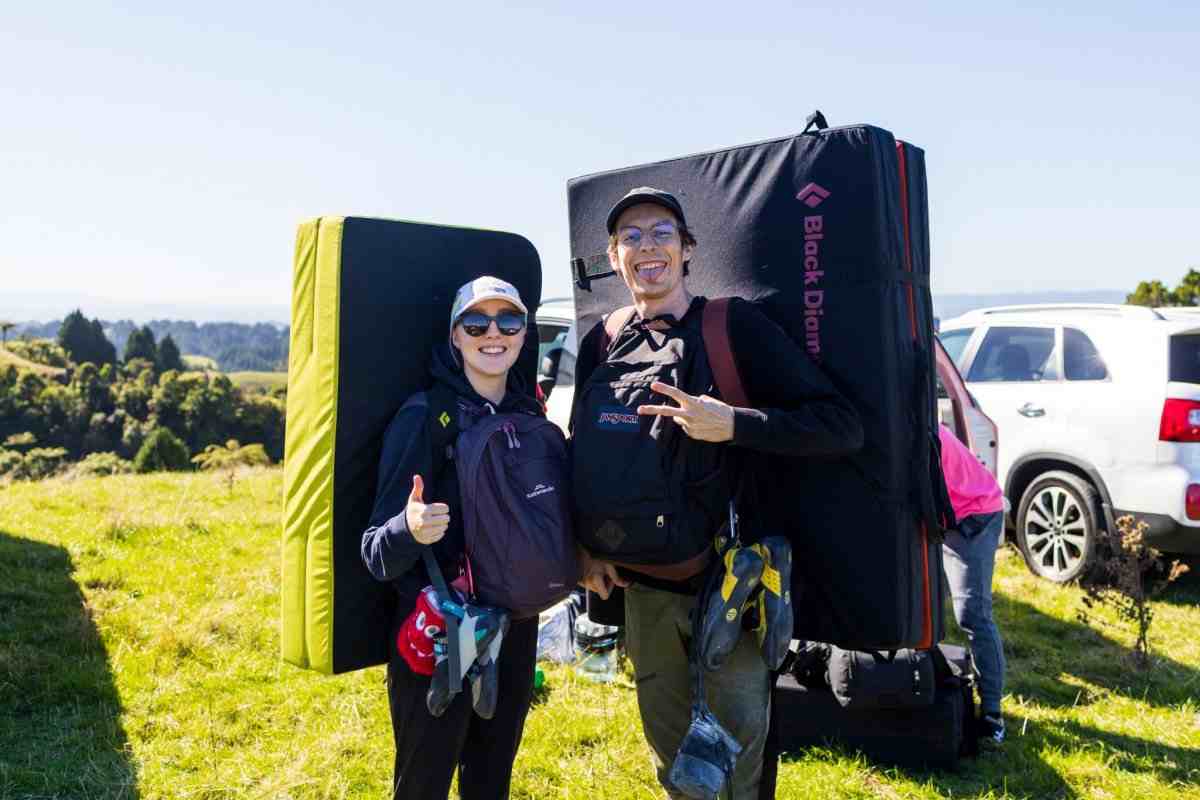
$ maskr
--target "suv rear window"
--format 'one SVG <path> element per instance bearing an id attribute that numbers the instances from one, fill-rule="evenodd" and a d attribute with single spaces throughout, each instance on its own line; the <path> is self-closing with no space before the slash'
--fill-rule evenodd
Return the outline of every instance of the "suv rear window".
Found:
<path id="1" fill-rule="evenodd" d="M 1081 331 L 1073 328 L 1065 328 L 1063 341 L 1064 367 L 1065 376 L 1068 381 L 1105 380 L 1108 376 L 1106 365 L 1090 338 Z"/>
<path id="2" fill-rule="evenodd" d="M 1173 382 L 1194 383 L 1200 384 L 1200 334 L 1174 335 L 1170 340 L 1169 380 Z"/>

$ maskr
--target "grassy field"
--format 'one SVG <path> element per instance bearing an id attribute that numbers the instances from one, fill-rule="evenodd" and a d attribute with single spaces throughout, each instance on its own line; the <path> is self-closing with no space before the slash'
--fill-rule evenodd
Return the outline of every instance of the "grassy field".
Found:
<path id="1" fill-rule="evenodd" d="M 186 368 L 190 370 L 209 371 L 219 371 L 218 365 L 215 359 L 206 356 L 190 354 L 186 354 L 181 356 L 183 362 Z"/>
<path id="2" fill-rule="evenodd" d="M 330 679 L 280 664 L 277 651 L 281 471 L 270 469 L 243 474 L 230 490 L 222 476 L 201 474 L 130 476 L 0 486 L 0 798 L 380 798 L 386 796 L 391 766 L 390 730 L 381 668 Z M 1194 798 L 1200 796 L 1200 582 L 1192 573 L 1156 605 L 1156 666 L 1148 678 L 1126 669 L 1115 633 L 1096 633 L 1073 620 L 1080 592 L 1033 580 L 1012 551 L 1001 552 L 998 569 L 998 616 L 1009 654 L 1009 743 L 949 773 L 879 767 L 853 754 L 825 749 L 790 758 L 782 765 L 779 798 L 812 798 Z M 642 744 L 631 683 L 597 686 L 577 680 L 568 669 L 552 668 L 531 716 L 516 767 L 515 798 L 659 798 Z"/>
<path id="3" fill-rule="evenodd" d="M 44 376 L 54 376 L 65 372 L 63 368 L 50 366 L 30 361 L 4 348 L 0 348 L 0 369 L 6 369 L 10 365 L 35 372 Z"/>
<path id="4" fill-rule="evenodd" d="M 274 389 L 287 387 L 287 372 L 247 371 L 227 373 L 234 385 L 248 391 L 268 392 Z"/>

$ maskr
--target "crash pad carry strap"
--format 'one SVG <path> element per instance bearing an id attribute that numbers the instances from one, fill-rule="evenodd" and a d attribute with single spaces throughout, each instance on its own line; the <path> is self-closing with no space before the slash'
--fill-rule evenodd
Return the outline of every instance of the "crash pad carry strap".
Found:
<path id="1" fill-rule="evenodd" d="M 731 406 L 740 407 L 751 407 L 732 349 L 729 328 L 729 310 L 731 298 L 726 297 L 707 301 L 702 312 L 702 337 L 715 383 L 723 400 Z"/>
<path id="2" fill-rule="evenodd" d="M 434 484 L 445 468 L 450 465 L 454 457 L 454 444 L 460 431 L 458 416 L 457 395 L 453 390 L 441 383 L 436 382 L 425 394 L 427 406 L 427 429 L 430 437 L 431 451 L 430 484 Z M 443 614 L 446 630 L 447 656 L 451 675 L 461 674 L 461 654 L 457 644 L 459 640 L 459 620 L 455 615 L 443 609 L 439 609 Z M 423 546 L 422 559 L 440 601 L 454 602 L 454 596 L 451 592 L 434 554 L 432 546 Z M 452 696 L 462 689 L 462 682 L 451 680 L 449 690 Z"/>
<path id="3" fill-rule="evenodd" d="M 453 447 L 460 431 L 457 394 L 449 387 L 439 382 L 426 392 L 427 404 L 427 427 L 430 436 L 432 457 L 431 482 L 436 480 L 446 466 L 454 457 Z"/>
<path id="4" fill-rule="evenodd" d="M 630 305 L 615 310 L 603 318 L 600 337 L 597 342 L 597 360 L 603 362 L 607 356 L 608 350 L 612 342 L 633 316 L 636 310 L 634 306 Z"/>

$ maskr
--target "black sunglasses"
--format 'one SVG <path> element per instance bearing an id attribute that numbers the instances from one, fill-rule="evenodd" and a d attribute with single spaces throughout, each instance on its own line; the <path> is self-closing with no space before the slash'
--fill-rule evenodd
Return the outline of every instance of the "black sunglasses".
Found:
<path id="1" fill-rule="evenodd" d="M 471 311 L 464 314 L 459 318 L 458 323 L 466 334 L 474 338 L 480 337 L 486 334 L 492 322 L 496 323 L 498 331 L 505 336 L 514 336 L 520 333 L 526 326 L 525 316 L 515 312 L 507 311 L 491 316 L 478 312 Z"/>

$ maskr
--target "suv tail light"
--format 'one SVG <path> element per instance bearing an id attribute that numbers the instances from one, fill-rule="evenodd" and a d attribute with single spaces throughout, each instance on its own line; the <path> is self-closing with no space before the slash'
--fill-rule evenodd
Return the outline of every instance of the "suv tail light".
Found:
<path id="1" fill-rule="evenodd" d="M 1161 418 L 1159 440 L 1166 442 L 1200 442 L 1200 401 L 1168 398 L 1164 404 Z"/>
<path id="2" fill-rule="evenodd" d="M 1187 487 L 1186 494 L 1186 514 L 1189 520 L 1200 520 L 1200 484 L 1191 484 Z"/>

